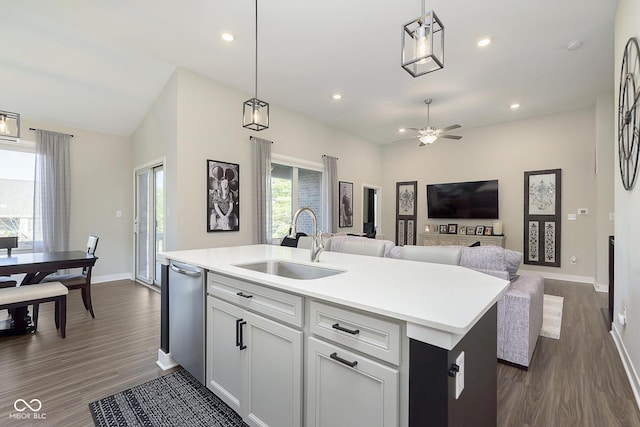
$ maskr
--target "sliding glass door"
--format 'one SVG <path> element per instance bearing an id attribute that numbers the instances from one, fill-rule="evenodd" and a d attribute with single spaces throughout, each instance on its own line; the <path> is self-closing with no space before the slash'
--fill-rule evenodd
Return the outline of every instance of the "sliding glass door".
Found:
<path id="1" fill-rule="evenodd" d="M 137 280 L 147 284 L 160 286 L 160 267 L 157 254 L 163 250 L 164 238 L 164 173 L 163 164 L 136 170 L 136 208 L 134 225 L 135 241 L 135 276 Z"/>

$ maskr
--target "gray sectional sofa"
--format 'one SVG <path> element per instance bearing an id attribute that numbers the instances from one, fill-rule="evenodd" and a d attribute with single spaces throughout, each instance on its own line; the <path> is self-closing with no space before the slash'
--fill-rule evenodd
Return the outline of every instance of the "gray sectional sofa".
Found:
<path id="1" fill-rule="evenodd" d="M 386 240 L 376 240 L 353 236 L 332 236 L 326 243 L 325 250 L 340 251 L 346 241 L 369 242 L 373 245 L 384 244 L 384 256 L 409 260 L 451 264 L 455 264 L 510 281 L 510 285 L 498 301 L 497 314 L 497 358 L 501 361 L 528 369 L 542 327 L 543 311 L 544 280 L 541 275 L 533 273 L 517 274 L 522 258 L 522 253 L 495 246 L 464 247 L 460 246 L 395 246 L 393 242 Z"/>

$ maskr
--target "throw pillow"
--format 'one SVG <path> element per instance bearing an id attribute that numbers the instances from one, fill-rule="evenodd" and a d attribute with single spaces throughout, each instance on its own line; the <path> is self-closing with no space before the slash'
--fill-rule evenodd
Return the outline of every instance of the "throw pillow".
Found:
<path id="1" fill-rule="evenodd" d="M 509 280 L 513 281 L 517 276 L 517 272 L 519 268 L 523 255 L 521 252 L 513 251 L 514 250 L 505 249 L 504 253 L 505 255 L 506 268 L 509 273 Z"/>

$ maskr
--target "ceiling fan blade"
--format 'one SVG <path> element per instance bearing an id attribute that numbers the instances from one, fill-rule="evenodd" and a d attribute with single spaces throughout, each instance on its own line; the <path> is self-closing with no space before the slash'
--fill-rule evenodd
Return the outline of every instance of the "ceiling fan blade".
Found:
<path id="1" fill-rule="evenodd" d="M 405 129 L 419 132 L 424 132 L 425 130 L 426 129 L 411 127 Z"/>
<path id="2" fill-rule="evenodd" d="M 452 135 L 439 135 L 439 138 L 443 138 L 450 139 L 459 140 L 463 137 L 462 136 Z"/>
<path id="3" fill-rule="evenodd" d="M 420 138 L 420 135 L 416 135 L 418 136 L 414 136 L 402 138 L 391 141 L 392 142 L 398 142 L 402 141 L 411 140 L 415 139 Z"/>
<path id="4" fill-rule="evenodd" d="M 462 126 L 458 124 L 455 124 L 438 130 L 438 132 L 446 132 L 455 129 L 461 128 Z"/>

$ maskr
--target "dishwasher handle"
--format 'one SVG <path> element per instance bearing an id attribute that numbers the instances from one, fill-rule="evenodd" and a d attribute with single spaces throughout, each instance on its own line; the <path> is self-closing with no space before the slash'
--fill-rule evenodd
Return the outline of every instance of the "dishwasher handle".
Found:
<path id="1" fill-rule="evenodd" d="M 171 262 L 170 267 L 174 272 L 185 275 L 195 277 L 199 277 L 201 276 L 201 272 L 197 270 L 192 270 L 180 267 L 177 266 L 172 263 Z"/>

